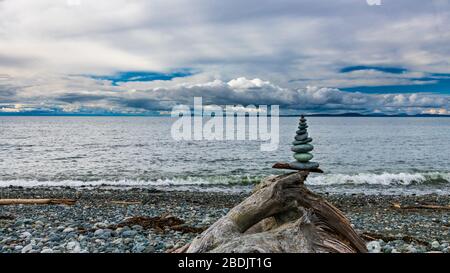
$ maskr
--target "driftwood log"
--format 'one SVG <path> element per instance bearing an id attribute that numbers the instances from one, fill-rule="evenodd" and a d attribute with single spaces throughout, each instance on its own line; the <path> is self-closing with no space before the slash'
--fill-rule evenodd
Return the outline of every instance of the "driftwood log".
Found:
<path id="1" fill-rule="evenodd" d="M 59 204 L 66 205 L 71 205 L 75 204 L 76 200 L 68 199 L 0 199 L 0 205 L 58 205 L 56 204 L 61 205 Z"/>
<path id="2" fill-rule="evenodd" d="M 335 207 L 321 197 L 308 190 L 304 184 L 309 172 L 303 171 L 267 178 L 258 185 L 250 196 L 198 236 L 189 244 L 173 252 L 201 253 L 205 252 L 240 253 L 314 253 L 322 252 L 344 253 L 367 252 L 365 242 L 355 231 L 351 226 L 349 220 Z"/>

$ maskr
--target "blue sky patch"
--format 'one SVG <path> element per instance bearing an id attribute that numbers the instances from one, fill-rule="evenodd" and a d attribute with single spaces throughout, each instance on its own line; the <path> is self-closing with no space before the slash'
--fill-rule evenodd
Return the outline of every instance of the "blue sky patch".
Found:
<path id="1" fill-rule="evenodd" d="M 412 84 L 394 85 L 361 86 L 354 86 L 339 89 L 349 92 L 356 92 L 377 94 L 400 93 L 427 93 L 446 94 L 450 94 L 450 74 L 444 73 L 427 73 L 426 76 L 418 78 L 407 78 Z M 369 66 L 359 65 L 357 66 L 350 66 L 342 68 L 339 72 L 342 73 L 349 73 L 355 71 L 371 70 L 393 74 L 402 74 L 410 71 L 404 68 L 398 67 L 376 66 Z"/>
<path id="2" fill-rule="evenodd" d="M 355 87 L 341 88 L 341 90 L 351 92 L 357 92 L 378 94 L 395 93 L 427 93 L 446 94 L 450 94 L 450 78 L 443 78 L 427 77 L 422 78 L 413 79 L 411 80 L 426 82 L 428 83 L 423 84 L 399 85 L 392 85 L 370 86 L 359 86 Z"/>
<path id="3" fill-rule="evenodd" d="M 358 66 L 350 66 L 342 68 L 339 72 L 342 73 L 349 73 L 355 71 L 371 70 L 383 72 L 385 73 L 400 74 L 407 72 L 408 70 L 403 68 L 393 67 L 372 66 L 366 66 L 360 65 Z"/>
<path id="4" fill-rule="evenodd" d="M 99 76 L 91 75 L 88 77 L 99 80 L 107 80 L 111 81 L 114 86 L 118 86 L 118 83 L 125 82 L 144 82 L 155 81 L 159 80 L 166 81 L 171 80 L 175 78 L 186 77 L 191 76 L 195 74 L 192 70 L 188 69 L 183 69 L 179 70 L 173 71 L 166 73 L 157 72 L 149 71 L 126 71 L 118 72 L 112 75 L 103 75 Z"/>

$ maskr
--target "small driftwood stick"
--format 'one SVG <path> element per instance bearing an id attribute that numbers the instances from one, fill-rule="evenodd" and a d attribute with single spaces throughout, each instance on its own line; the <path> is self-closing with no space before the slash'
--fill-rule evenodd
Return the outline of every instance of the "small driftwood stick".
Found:
<path id="1" fill-rule="evenodd" d="M 419 205 L 403 206 L 399 203 L 392 203 L 392 208 L 396 209 L 409 210 L 423 209 L 442 210 L 450 210 L 450 206 L 432 205 L 425 204 L 423 205 Z"/>
<path id="2" fill-rule="evenodd" d="M 68 199 L 0 199 L 0 205 L 57 205 L 55 204 L 71 205 L 75 204 L 76 200 Z"/>
<path id="3" fill-rule="evenodd" d="M 303 183 L 310 172 L 303 171 L 267 178 L 255 187 L 253 194 L 231 210 L 225 215 L 192 241 L 190 245 L 173 251 L 177 252 L 198 253 L 206 252 L 247 253 L 324 252 L 344 253 L 367 252 L 365 242 L 355 231 L 351 226 L 349 221 L 339 210 L 324 199 L 308 190 Z"/>
<path id="4" fill-rule="evenodd" d="M 400 239 L 408 243 L 414 243 L 424 245 L 429 245 L 431 244 L 427 242 L 411 236 L 404 236 L 400 238 L 398 237 L 392 236 L 388 236 L 380 234 L 367 232 L 361 233 L 361 237 L 365 239 L 367 241 L 382 240 L 386 242 L 394 241 Z"/>
<path id="5" fill-rule="evenodd" d="M 112 201 L 109 203 L 120 205 L 138 205 L 143 204 L 139 201 Z"/>

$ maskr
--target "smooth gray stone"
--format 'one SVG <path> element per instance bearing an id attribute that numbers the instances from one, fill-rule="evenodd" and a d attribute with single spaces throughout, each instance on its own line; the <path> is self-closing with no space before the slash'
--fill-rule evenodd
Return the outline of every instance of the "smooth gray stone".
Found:
<path id="1" fill-rule="evenodd" d="M 305 163 L 297 162 L 293 162 L 289 163 L 289 165 L 292 169 L 301 170 L 317 169 L 319 167 L 319 163 L 315 162 L 309 162 Z"/>
<path id="2" fill-rule="evenodd" d="M 292 145 L 297 145 L 306 144 L 312 141 L 314 139 L 310 138 L 307 138 L 307 139 L 300 141 L 296 140 L 292 142 Z"/>
<path id="3" fill-rule="evenodd" d="M 307 129 L 308 127 L 308 125 L 300 125 L 299 124 L 298 129 L 302 130 L 303 129 Z"/>
<path id="4" fill-rule="evenodd" d="M 309 144 L 304 144 L 300 145 L 296 145 L 291 148 L 291 151 L 298 153 L 303 153 L 312 151 L 314 149 L 313 145 Z"/>
<path id="5" fill-rule="evenodd" d="M 307 126 L 307 123 L 300 122 L 299 125 L 300 126 Z"/>
<path id="6" fill-rule="evenodd" d="M 128 231 L 124 231 L 122 234 L 122 237 L 135 237 L 138 233 L 137 231 L 133 230 L 126 230 Z"/>
<path id="7" fill-rule="evenodd" d="M 293 155 L 296 160 L 300 162 L 305 163 L 307 162 L 313 158 L 313 155 L 309 153 L 296 153 Z"/>
<path id="8" fill-rule="evenodd" d="M 307 133 L 307 130 L 305 129 L 300 129 L 302 130 L 297 130 L 296 133 L 297 135 L 301 135 Z"/>
<path id="9" fill-rule="evenodd" d="M 300 141 L 306 140 L 308 137 L 308 133 L 307 133 L 300 135 L 296 135 L 295 138 L 295 140 Z"/>

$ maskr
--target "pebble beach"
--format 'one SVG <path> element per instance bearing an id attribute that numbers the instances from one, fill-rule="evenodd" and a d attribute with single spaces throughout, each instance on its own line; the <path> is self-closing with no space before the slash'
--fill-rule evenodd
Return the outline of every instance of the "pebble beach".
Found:
<path id="1" fill-rule="evenodd" d="M 200 232 L 213 223 L 246 197 L 244 193 L 239 194 L 204 192 L 161 191 L 149 189 L 64 188 L 52 187 L 28 188 L 10 187 L 1 189 L 1 198 L 64 198 L 77 200 L 74 205 L 8 205 L 0 206 L 0 252 L 5 253 L 143 253 L 166 252 L 184 245 L 189 242 Z M 402 196 L 324 194 L 327 199 L 345 213 L 356 229 L 366 241 L 370 252 L 379 253 L 450 252 L 449 243 L 450 211 L 428 209 L 406 210 L 393 208 L 392 203 L 399 203 L 403 205 L 426 204 L 449 205 L 450 197 L 440 195 Z M 160 220 L 171 219 L 165 222 Z"/>

